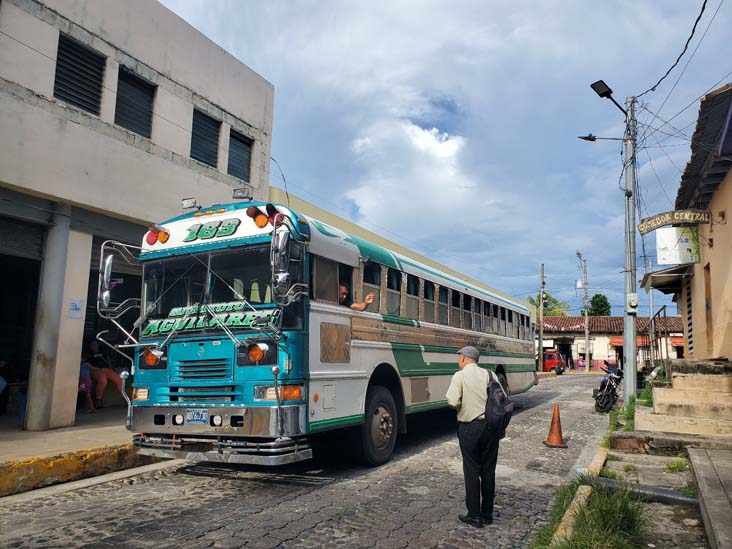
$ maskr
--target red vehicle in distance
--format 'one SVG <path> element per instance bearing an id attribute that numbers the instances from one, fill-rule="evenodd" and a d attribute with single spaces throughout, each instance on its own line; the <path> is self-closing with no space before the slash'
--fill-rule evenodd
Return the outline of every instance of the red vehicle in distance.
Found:
<path id="1" fill-rule="evenodd" d="M 543 372 L 556 372 L 557 375 L 561 375 L 566 368 L 566 363 L 558 351 L 554 350 L 544 350 L 543 355 Z"/>

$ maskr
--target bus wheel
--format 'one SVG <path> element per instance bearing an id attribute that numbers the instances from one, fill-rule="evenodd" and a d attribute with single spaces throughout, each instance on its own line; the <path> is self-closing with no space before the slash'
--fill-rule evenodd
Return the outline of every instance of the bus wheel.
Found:
<path id="1" fill-rule="evenodd" d="M 391 458 L 397 438 L 398 420 L 396 407 L 394 399 L 390 391 L 382 386 L 374 385 L 368 389 L 366 398 L 365 421 L 361 428 L 361 439 L 362 461 L 369 466 L 377 466 L 387 462 Z"/>
<path id="2" fill-rule="evenodd" d="M 510 395 L 510 392 L 506 377 L 501 371 L 497 375 L 499 381 L 506 395 Z"/>

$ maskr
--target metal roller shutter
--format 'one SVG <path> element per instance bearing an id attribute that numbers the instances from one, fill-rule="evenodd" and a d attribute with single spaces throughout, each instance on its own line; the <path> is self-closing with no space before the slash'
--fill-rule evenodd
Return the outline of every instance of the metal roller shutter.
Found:
<path id="1" fill-rule="evenodd" d="M 126 68 L 121 66 L 119 72 L 115 118 L 116 124 L 147 138 L 151 137 L 152 116 L 155 91 L 155 86 L 140 78 Z"/>
<path id="2" fill-rule="evenodd" d="M 193 115 L 191 149 L 190 157 L 213 167 L 217 167 L 220 122 L 210 117 L 199 111 L 194 109 Z"/>
<path id="3" fill-rule="evenodd" d="M 57 55 L 54 88 L 54 96 L 88 112 L 98 115 L 100 111 L 100 103 L 106 58 L 102 55 L 61 33 L 59 40 Z"/>
<path id="4" fill-rule="evenodd" d="M 45 229 L 43 226 L 14 219 L 5 217 L 0 217 L 0 254 L 4 254 L 38 260 L 42 260 L 45 236 Z"/>
<path id="5" fill-rule="evenodd" d="M 228 174 L 248 182 L 250 181 L 250 170 L 252 147 L 252 142 L 246 138 L 237 133 L 232 130 L 230 134 L 230 141 L 228 163 Z"/>

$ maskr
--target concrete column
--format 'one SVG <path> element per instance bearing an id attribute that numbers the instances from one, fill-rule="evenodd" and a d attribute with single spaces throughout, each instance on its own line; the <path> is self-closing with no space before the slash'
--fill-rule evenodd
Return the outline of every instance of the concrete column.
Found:
<path id="1" fill-rule="evenodd" d="M 92 236 L 70 230 L 71 206 L 57 203 L 53 219 L 53 224 L 48 232 L 40 280 L 40 288 L 34 330 L 34 337 L 25 425 L 25 429 L 39 431 L 74 424 L 81 344 L 88 283 Z"/>
<path id="2" fill-rule="evenodd" d="M 230 140 L 230 125 L 222 121 L 220 128 L 218 155 L 218 170 L 223 173 L 228 173 L 228 164 Z"/>
<path id="3" fill-rule="evenodd" d="M 104 87 L 102 91 L 100 110 L 100 119 L 106 123 L 113 124 L 115 119 L 116 106 L 119 68 L 119 63 L 109 57 L 106 63 L 103 83 Z"/>

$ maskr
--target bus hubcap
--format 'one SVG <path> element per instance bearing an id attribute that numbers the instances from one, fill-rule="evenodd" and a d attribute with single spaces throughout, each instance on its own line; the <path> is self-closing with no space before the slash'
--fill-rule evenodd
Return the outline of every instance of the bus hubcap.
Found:
<path id="1" fill-rule="evenodd" d="M 379 448 L 386 446 L 392 436 L 393 428 L 393 419 L 388 409 L 383 405 L 379 405 L 374 412 L 372 419 L 372 427 L 371 431 L 373 444 Z"/>

